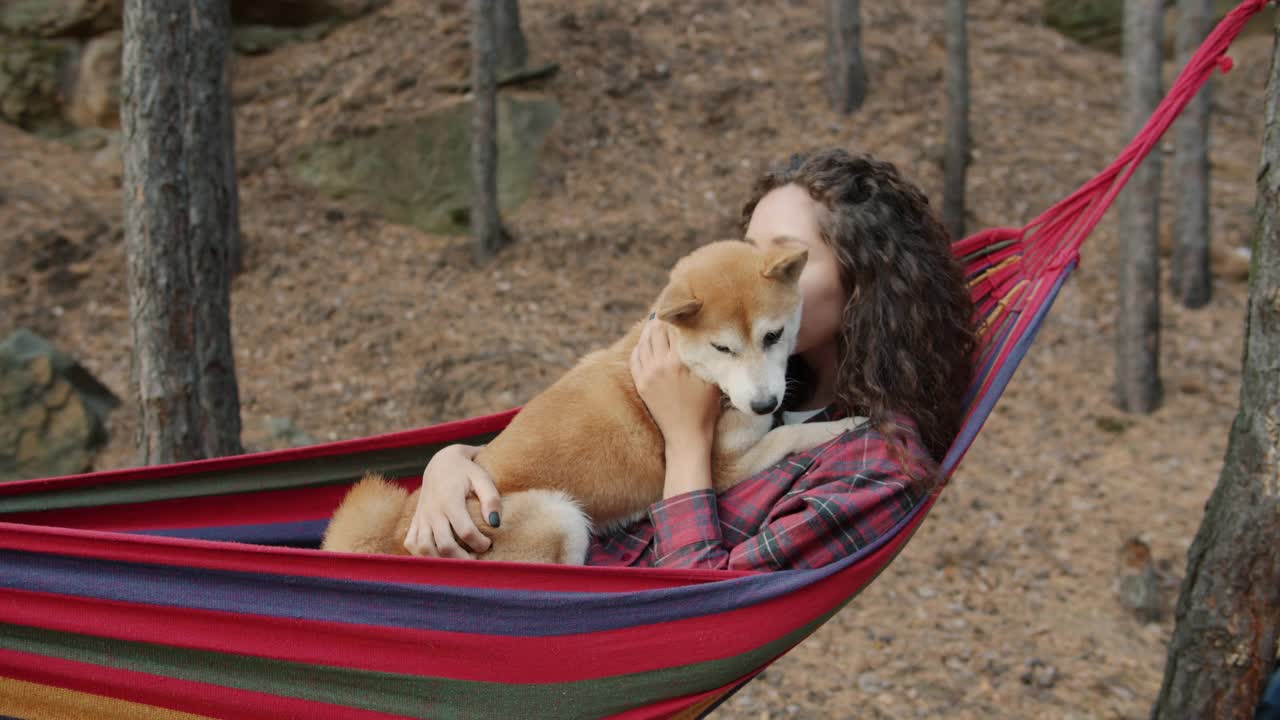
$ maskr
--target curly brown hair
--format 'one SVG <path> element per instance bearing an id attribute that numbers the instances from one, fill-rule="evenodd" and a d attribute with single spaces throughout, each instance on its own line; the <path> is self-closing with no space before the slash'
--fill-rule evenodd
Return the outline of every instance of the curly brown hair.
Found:
<path id="1" fill-rule="evenodd" d="M 758 179 L 742 211 L 741 228 L 744 233 L 759 201 L 772 190 L 793 184 L 805 189 L 826 210 L 819 222 L 821 236 L 836 256 L 848 300 L 844 309 L 836 381 L 836 406 L 845 413 L 869 416 L 874 424 L 887 429 L 890 413 L 900 413 L 914 420 L 926 449 L 940 461 L 960 427 L 963 416 L 963 397 L 973 376 L 975 343 L 973 303 L 959 262 L 951 251 L 949 233 L 935 216 L 925 195 L 890 163 L 835 148 L 809 154 L 798 154 Z"/>

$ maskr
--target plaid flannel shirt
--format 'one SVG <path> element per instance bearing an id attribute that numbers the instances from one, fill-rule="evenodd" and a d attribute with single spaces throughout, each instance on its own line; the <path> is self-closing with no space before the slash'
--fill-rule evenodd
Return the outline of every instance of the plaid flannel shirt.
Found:
<path id="1" fill-rule="evenodd" d="M 659 501 L 649 508 L 648 517 L 607 535 L 593 537 L 586 564 L 714 569 L 769 570 L 818 567 L 846 557 L 887 533 L 933 490 L 939 478 L 938 467 L 924 448 L 913 421 L 897 415 L 892 420 L 899 451 L 892 449 L 886 437 L 866 424 L 818 447 L 790 456 L 718 496 L 711 490 L 693 491 Z M 830 419 L 822 412 L 807 422 Z M 905 469 L 899 457 L 912 467 Z"/>

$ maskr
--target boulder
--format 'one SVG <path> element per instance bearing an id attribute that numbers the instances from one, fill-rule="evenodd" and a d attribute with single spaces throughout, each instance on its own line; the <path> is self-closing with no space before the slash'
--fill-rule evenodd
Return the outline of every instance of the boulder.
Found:
<path id="1" fill-rule="evenodd" d="M 335 198 L 378 213 L 395 222 L 412 225 L 429 232 L 462 234 L 468 232 L 471 188 L 470 145 L 472 111 L 470 100 L 457 102 L 411 122 L 378 128 L 360 134 L 319 143 L 301 150 L 295 165 L 296 174 L 306 183 Z M 559 105 L 547 98 L 520 98 L 499 96 L 498 125 L 498 170 L 499 202 L 502 212 L 511 212 L 526 199 L 535 179 L 537 158 L 544 141 L 559 113 Z"/>
<path id="2" fill-rule="evenodd" d="M 106 31 L 121 29 L 123 0 L 0 0 L 0 32 L 18 36 L 47 38 L 64 37 L 87 38 Z M 233 0 L 231 4 L 233 23 L 295 27 L 324 22 L 350 20 L 376 10 L 388 4 L 389 0 Z"/>
<path id="3" fill-rule="evenodd" d="M 66 37 L 87 37 L 109 30 L 121 27 L 123 0 L 0 0 L 0 32 L 18 36 L 45 38 Z"/>
<path id="4" fill-rule="evenodd" d="M 62 79 L 75 54 L 74 45 L 66 41 L 0 35 L 0 119 L 29 131 L 40 132 L 57 131 L 67 127 L 61 109 Z"/>
<path id="5" fill-rule="evenodd" d="M 387 5 L 391 0 L 232 0 L 232 18 L 234 23 L 296 27 L 328 22 L 350 20 L 375 11 Z"/>
<path id="6" fill-rule="evenodd" d="M 106 420 L 111 410 L 119 405 L 119 400 L 81 365 L 46 340 L 26 330 L 18 330 L 0 345 L 0 480 L 52 476 L 84 472 L 91 468 L 95 452 L 107 441 Z"/>
<path id="7" fill-rule="evenodd" d="M 289 418 L 269 416 L 246 422 L 244 427 L 243 438 L 246 451 L 255 452 L 286 449 L 317 444 L 317 440 Z"/>
<path id="8" fill-rule="evenodd" d="M 122 66 L 122 32 L 114 31 L 93 38 L 85 44 L 76 67 L 67 100 L 66 115 L 76 125 L 83 128 L 119 128 L 120 112 L 119 102 Z"/>
<path id="9" fill-rule="evenodd" d="M 1124 8 L 1123 0 L 1045 0 L 1043 8 L 1043 18 L 1046 24 L 1063 34 L 1083 44 L 1118 53 L 1122 49 Z"/>

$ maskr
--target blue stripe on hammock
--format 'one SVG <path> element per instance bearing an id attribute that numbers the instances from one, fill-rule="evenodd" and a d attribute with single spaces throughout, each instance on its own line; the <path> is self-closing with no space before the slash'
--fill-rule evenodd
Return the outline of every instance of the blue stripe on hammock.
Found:
<path id="1" fill-rule="evenodd" d="M 1011 311 L 1002 319 L 1007 322 L 1001 322 L 999 333 L 995 338 L 992 346 L 992 351 L 986 354 L 986 358 L 981 366 L 975 370 L 974 380 L 966 391 L 962 399 L 963 406 L 967 408 L 972 404 L 984 380 L 993 370 L 996 360 L 1000 354 L 999 350 L 1004 344 L 1016 325 L 1016 321 L 1021 311 Z"/>
<path id="2" fill-rule="evenodd" d="M 264 545 L 317 548 L 328 525 L 328 518 L 316 520 L 248 525 L 215 526 L 192 528 L 135 530 L 128 533 L 133 534 L 178 538 L 245 543 Z"/>
<path id="3" fill-rule="evenodd" d="M 997 371 L 988 390 L 954 440 L 943 462 L 943 471 L 948 474 L 953 471 L 966 450 L 970 446 L 1035 339 L 1049 310 L 1054 303 L 1066 279 L 1078 264 L 1073 260 L 1062 269 L 1051 290 L 1037 309 L 1024 334 L 1016 340 L 1014 348 Z"/>
<path id="4" fill-rule="evenodd" d="M 197 569 L 5 550 L 0 551 L 0 587 L 133 603 L 334 622 L 499 635 L 538 636 L 581 633 L 658 623 L 723 612 L 794 593 L 835 570 L 835 565 L 815 571 L 782 571 L 690 586 L 626 593 L 581 593 L 418 585 Z"/>

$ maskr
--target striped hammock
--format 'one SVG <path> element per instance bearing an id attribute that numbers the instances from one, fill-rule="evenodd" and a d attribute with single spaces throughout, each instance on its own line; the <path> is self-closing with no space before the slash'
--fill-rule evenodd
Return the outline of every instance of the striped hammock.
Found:
<path id="1" fill-rule="evenodd" d="M 23 718 L 291 718 L 349 720 L 384 718 L 698 718 L 815 630 L 876 577 L 909 540 L 933 504 L 927 501 L 891 534 L 842 561 L 817 570 L 765 573 L 551 566 L 333 554 L 315 550 L 327 518 L 351 483 L 366 469 L 413 478 L 433 452 L 452 442 L 484 442 L 510 421 L 513 411 L 428 428 L 301 448 L 179 464 L 0 484 L 0 716 Z M 981 317 L 980 373 L 967 394 L 967 420 L 944 460 L 945 473 L 954 471 L 1026 352 L 1087 237 L 1137 165 L 1216 68 L 1230 69 L 1225 49 L 1265 0 L 1246 0 L 1208 37 L 1142 131 L 1107 169 L 1024 227 L 991 229 L 957 242 Z"/>

